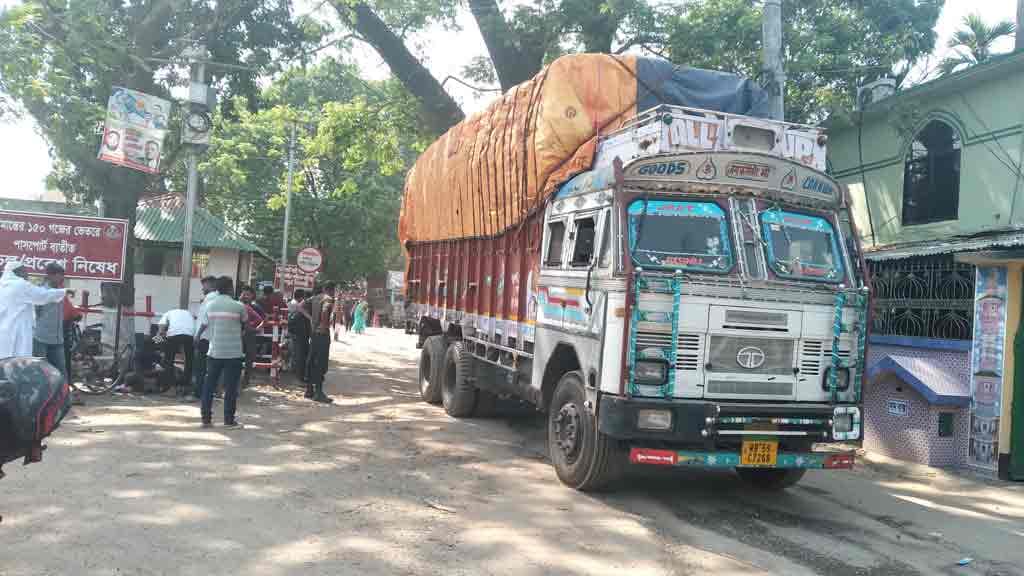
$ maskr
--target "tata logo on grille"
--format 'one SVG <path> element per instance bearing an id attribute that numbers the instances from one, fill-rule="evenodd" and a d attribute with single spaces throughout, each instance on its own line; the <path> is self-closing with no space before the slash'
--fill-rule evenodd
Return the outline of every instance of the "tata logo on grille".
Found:
<path id="1" fill-rule="evenodd" d="M 737 353 L 736 358 L 737 363 L 743 368 L 752 370 L 761 367 L 765 362 L 766 357 L 764 351 L 758 347 L 750 346 L 741 348 Z"/>

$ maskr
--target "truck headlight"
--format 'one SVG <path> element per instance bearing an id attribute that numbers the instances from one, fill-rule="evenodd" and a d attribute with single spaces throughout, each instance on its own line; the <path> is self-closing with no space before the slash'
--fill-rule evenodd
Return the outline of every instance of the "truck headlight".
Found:
<path id="1" fill-rule="evenodd" d="M 634 371 L 635 377 L 638 384 L 651 385 L 662 385 L 667 381 L 668 373 L 668 362 L 657 360 L 641 360 L 636 363 Z"/>
<path id="2" fill-rule="evenodd" d="M 859 407 L 853 406 L 840 406 L 834 408 L 833 416 L 832 435 L 835 440 L 855 440 L 860 437 L 861 425 L 861 415 Z"/>
<path id="3" fill-rule="evenodd" d="M 642 409 L 637 411 L 637 428 L 647 430 L 670 430 L 672 425 L 672 414 L 670 410 L 648 409 Z"/>
<path id="4" fill-rule="evenodd" d="M 849 368 L 838 368 L 830 367 L 826 370 L 822 385 L 822 389 L 827 392 L 831 391 L 830 387 L 831 373 L 834 370 L 838 370 L 836 374 L 836 389 L 839 391 L 844 391 L 848 390 L 850 383 L 850 372 Z"/>

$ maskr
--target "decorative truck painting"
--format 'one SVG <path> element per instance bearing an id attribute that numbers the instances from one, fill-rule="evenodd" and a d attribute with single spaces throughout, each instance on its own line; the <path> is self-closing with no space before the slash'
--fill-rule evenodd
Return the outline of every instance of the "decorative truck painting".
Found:
<path id="1" fill-rule="evenodd" d="M 586 491 L 614 485 L 628 465 L 735 468 L 740 477 L 758 487 L 780 489 L 797 482 L 807 469 L 852 468 L 854 453 L 820 449 L 820 445 L 859 439 L 868 307 L 862 259 L 845 191 L 825 173 L 825 137 L 817 129 L 757 118 L 759 89 L 731 76 L 727 86 L 708 86 L 701 110 L 677 101 L 651 101 L 652 69 L 670 96 L 689 73 L 637 57 L 580 55 L 560 58 L 532 81 L 512 90 L 487 111 L 455 127 L 425 151 L 408 177 L 399 230 L 410 259 L 405 279 L 412 324 L 419 335 L 421 396 L 456 418 L 489 413 L 500 395 L 519 397 L 546 413 L 550 458 L 561 482 Z"/>
<path id="2" fill-rule="evenodd" d="M 0 211 L 0 261 L 21 260 L 30 274 L 43 275 L 47 264 L 55 262 L 64 267 L 67 278 L 119 281 L 123 280 L 123 267 L 126 243 L 127 220 L 4 211 Z"/>

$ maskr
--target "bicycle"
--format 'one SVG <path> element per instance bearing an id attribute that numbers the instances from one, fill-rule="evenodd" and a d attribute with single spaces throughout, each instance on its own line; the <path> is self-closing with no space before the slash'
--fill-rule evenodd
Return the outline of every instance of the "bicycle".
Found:
<path id="1" fill-rule="evenodd" d="M 71 363 L 68 367 L 71 385 L 82 394 L 97 395 L 104 394 L 122 385 L 127 370 L 122 367 L 130 367 L 134 360 L 134 347 L 130 342 L 126 342 L 118 359 L 115 358 L 113 347 L 102 342 L 102 324 L 90 324 L 83 331 L 79 322 L 74 322 L 68 336 L 71 348 Z"/>

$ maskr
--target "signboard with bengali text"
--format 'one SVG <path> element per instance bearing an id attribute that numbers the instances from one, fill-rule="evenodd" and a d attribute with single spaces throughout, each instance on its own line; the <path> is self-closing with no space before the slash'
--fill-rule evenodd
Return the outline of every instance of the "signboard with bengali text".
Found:
<path id="1" fill-rule="evenodd" d="M 118 219 L 6 211 L 0 211 L 0 261 L 21 260 L 30 274 L 43 275 L 47 264 L 54 261 L 64 267 L 67 278 L 113 281 L 123 281 L 128 220 Z"/>
<path id="2" fill-rule="evenodd" d="M 299 269 L 306 273 L 313 274 L 319 272 L 322 266 L 323 258 L 322 253 L 317 249 L 313 247 L 306 247 L 298 252 L 296 261 Z"/>
<path id="3" fill-rule="evenodd" d="M 287 296 L 290 296 L 295 289 L 311 290 L 314 286 L 316 274 L 307 273 L 301 270 L 295 265 L 278 265 L 275 269 L 274 285 L 275 289 L 279 290 Z"/>

